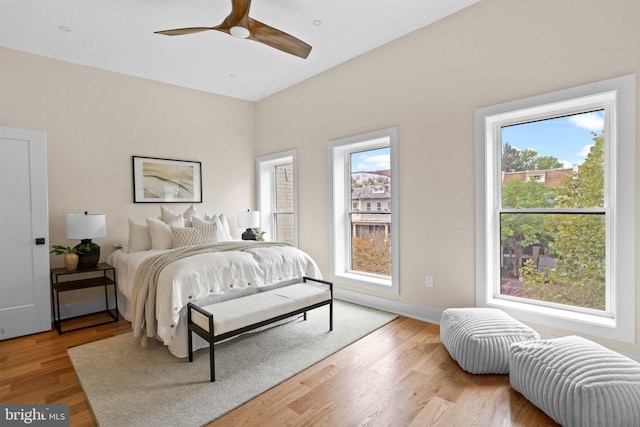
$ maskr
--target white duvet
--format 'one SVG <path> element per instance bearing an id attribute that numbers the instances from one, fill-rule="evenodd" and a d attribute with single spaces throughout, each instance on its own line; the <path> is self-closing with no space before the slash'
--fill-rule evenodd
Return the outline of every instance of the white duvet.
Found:
<path id="1" fill-rule="evenodd" d="M 163 269 L 158 278 L 156 302 L 157 335 L 176 357 L 186 357 L 187 350 L 186 304 L 192 302 L 209 303 L 254 292 L 258 289 L 293 280 L 305 276 L 322 279 L 322 275 L 314 260 L 306 253 L 294 247 L 284 246 L 250 248 L 243 251 L 233 251 L 215 252 L 196 255 L 173 262 Z M 134 280 L 137 269 L 144 260 L 168 250 L 152 250 L 127 253 L 121 250 L 116 251 L 108 257 L 107 262 L 116 268 L 120 311 L 124 318 L 131 321 L 133 317 L 135 285 Z M 198 341 L 194 347 L 199 348 L 207 345 L 204 340 Z"/>

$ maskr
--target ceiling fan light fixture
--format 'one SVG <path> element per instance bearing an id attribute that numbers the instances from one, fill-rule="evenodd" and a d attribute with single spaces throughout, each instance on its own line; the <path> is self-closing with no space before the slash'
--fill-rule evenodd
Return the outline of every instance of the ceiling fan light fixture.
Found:
<path id="1" fill-rule="evenodd" d="M 211 27 L 199 27 L 179 28 L 153 32 L 156 34 L 161 34 L 171 36 L 177 36 L 191 34 L 209 30 L 219 31 L 237 38 L 253 40 L 288 54 L 296 56 L 303 59 L 307 58 L 312 48 L 309 44 L 287 33 L 256 20 L 253 20 L 249 15 L 249 11 L 251 0 L 231 0 L 232 6 L 231 13 L 218 25 Z"/>
<path id="2" fill-rule="evenodd" d="M 250 32 L 247 28 L 240 26 L 234 26 L 229 29 L 231 35 L 235 37 L 240 38 L 246 39 L 250 36 Z"/>

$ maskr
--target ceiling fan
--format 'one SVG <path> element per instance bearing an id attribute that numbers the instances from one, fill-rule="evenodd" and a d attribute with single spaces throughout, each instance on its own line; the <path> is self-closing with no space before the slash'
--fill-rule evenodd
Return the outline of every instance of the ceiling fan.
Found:
<path id="1" fill-rule="evenodd" d="M 196 27 L 175 29 L 155 32 L 155 34 L 162 34 L 172 36 L 190 34 L 208 30 L 214 30 L 223 32 L 239 38 L 245 38 L 259 42 L 293 55 L 306 59 L 311 51 L 312 47 L 303 41 L 296 38 L 282 31 L 267 25 L 250 17 L 249 12 L 251 0 L 231 0 L 232 4 L 232 11 L 221 24 L 213 27 Z"/>

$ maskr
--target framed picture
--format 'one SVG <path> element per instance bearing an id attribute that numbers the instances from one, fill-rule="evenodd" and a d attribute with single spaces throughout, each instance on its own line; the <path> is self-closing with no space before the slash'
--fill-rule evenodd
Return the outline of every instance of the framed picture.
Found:
<path id="1" fill-rule="evenodd" d="M 202 203 L 202 189 L 201 162 L 133 156 L 133 169 L 134 203 Z"/>

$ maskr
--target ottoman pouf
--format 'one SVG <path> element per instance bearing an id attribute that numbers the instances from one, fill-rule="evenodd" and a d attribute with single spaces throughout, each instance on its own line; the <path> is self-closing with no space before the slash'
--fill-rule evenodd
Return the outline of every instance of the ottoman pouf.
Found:
<path id="1" fill-rule="evenodd" d="M 562 338 L 512 344 L 510 352 L 510 380 L 511 386 L 563 427 L 640 427 L 640 363 L 583 338 L 574 335 Z"/>
<path id="2" fill-rule="evenodd" d="M 539 334 L 527 326 L 519 322 L 500 310 L 488 308 L 451 308 L 445 310 L 442 315 L 440 330 L 441 340 L 453 359 L 457 362 L 462 369 L 473 374 L 509 374 L 509 348 L 512 343 L 528 340 L 539 340 Z"/>

